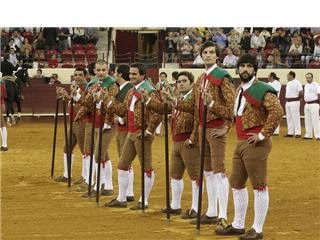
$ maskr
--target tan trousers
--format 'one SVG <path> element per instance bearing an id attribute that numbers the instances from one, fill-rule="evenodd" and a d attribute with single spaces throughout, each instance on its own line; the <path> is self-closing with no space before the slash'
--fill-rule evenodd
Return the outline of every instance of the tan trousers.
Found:
<path id="1" fill-rule="evenodd" d="M 136 155 L 138 155 L 139 160 L 141 165 L 142 156 L 141 153 L 141 140 L 136 136 L 139 131 L 136 133 L 128 133 L 128 134 L 125 140 L 120 159 L 118 166 L 119 169 L 124 170 L 129 170 L 130 167 Z M 147 136 L 149 137 L 145 137 L 144 144 L 145 148 L 145 156 L 144 171 L 148 171 L 152 170 L 152 144 L 154 137 L 152 136 Z"/>
<path id="2" fill-rule="evenodd" d="M 187 171 L 191 179 L 194 180 L 198 178 L 199 177 L 200 169 L 200 153 L 198 145 L 191 148 L 189 148 L 185 147 L 183 141 L 179 142 L 174 142 L 173 145 L 173 149 L 171 154 L 170 169 L 170 177 L 174 179 L 182 179 L 184 172 L 185 168 Z"/>
<path id="3" fill-rule="evenodd" d="M 72 139 L 71 150 L 73 151 L 77 143 L 82 154 L 84 154 L 84 148 L 85 130 L 85 123 L 83 122 L 73 122 L 72 129 Z M 64 145 L 64 153 L 66 153 L 66 145 Z M 68 140 L 69 138 L 69 129 L 68 131 Z"/>
<path id="4" fill-rule="evenodd" d="M 233 159 L 233 163 L 231 179 L 231 184 L 232 188 L 241 189 L 245 187 L 246 182 L 249 177 L 251 183 L 254 189 L 259 189 L 267 186 L 267 159 L 272 147 L 271 140 L 268 138 L 259 142 L 254 146 L 253 144 L 249 144 L 246 140 L 239 140 L 235 149 Z"/>
<path id="5" fill-rule="evenodd" d="M 216 174 L 221 172 L 224 173 L 225 171 L 225 155 L 226 139 L 226 135 L 217 138 L 215 137 L 211 137 L 210 134 L 212 132 L 213 128 L 207 128 L 206 131 L 205 155 L 204 166 L 204 171 L 212 171 Z M 199 126 L 199 138 L 200 150 L 201 152 L 202 138 L 202 128 L 203 127 Z"/>
<path id="6" fill-rule="evenodd" d="M 114 134 L 114 129 L 110 129 L 108 130 L 104 130 L 102 131 L 102 135 L 101 154 L 101 162 L 107 161 L 111 159 L 110 158 L 108 151 L 111 141 Z M 98 162 L 99 141 L 99 128 L 95 128 L 95 133 L 94 154 L 96 162 Z"/>
<path id="7" fill-rule="evenodd" d="M 119 158 L 120 158 L 124 144 L 126 137 L 128 133 L 127 131 L 116 131 L 116 138 L 117 150 Z"/>

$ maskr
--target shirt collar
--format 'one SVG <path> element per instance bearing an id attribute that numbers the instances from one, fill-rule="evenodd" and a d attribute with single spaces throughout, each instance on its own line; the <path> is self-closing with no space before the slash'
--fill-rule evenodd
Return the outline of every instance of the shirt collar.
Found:
<path id="1" fill-rule="evenodd" d="M 217 64 L 215 64 L 209 68 L 206 72 L 207 76 L 208 75 L 217 67 Z"/>
<path id="2" fill-rule="evenodd" d="M 146 80 L 145 80 L 143 81 L 137 85 L 135 87 L 136 91 Z"/>
<path id="3" fill-rule="evenodd" d="M 121 91 L 124 87 L 126 85 L 130 82 L 127 81 L 126 82 L 121 85 L 120 84 L 119 90 Z"/>
<path id="4" fill-rule="evenodd" d="M 184 95 L 183 94 L 183 99 L 187 99 L 185 98 L 191 93 L 193 89 L 191 89 L 191 90 Z"/>
<path id="5" fill-rule="evenodd" d="M 242 87 L 244 91 L 248 89 L 249 87 L 250 89 L 250 87 L 253 83 L 255 79 L 255 75 L 250 81 L 246 83 L 242 83 L 241 86 Z"/>

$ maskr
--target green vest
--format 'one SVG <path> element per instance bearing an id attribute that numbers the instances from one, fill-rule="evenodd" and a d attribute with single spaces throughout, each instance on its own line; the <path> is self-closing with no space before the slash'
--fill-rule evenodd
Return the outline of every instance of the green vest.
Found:
<path id="1" fill-rule="evenodd" d="M 211 83 L 215 85 L 219 85 L 221 84 L 224 77 L 229 77 L 231 78 L 229 73 L 225 70 L 219 67 L 215 67 L 209 74 L 207 77 L 207 78 Z"/>
<path id="2" fill-rule="evenodd" d="M 123 102 L 125 98 L 128 91 L 132 88 L 133 88 L 133 84 L 130 82 L 128 82 L 117 94 L 116 96 L 115 96 L 118 101 Z"/>
<path id="3" fill-rule="evenodd" d="M 143 84 L 141 84 L 137 90 L 138 91 L 143 88 L 143 89 L 147 90 L 147 91 L 150 96 L 151 91 L 152 92 L 157 90 L 148 82 L 150 81 L 144 80 Z"/>
<path id="4" fill-rule="evenodd" d="M 259 81 L 254 82 L 247 90 L 243 92 L 243 96 L 246 98 L 246 102 L 247 101 L 254 106 L 259 107 L 261 104 L 264 97 L 267 92 L 270 92 L 276 95 L 277 95 L 277 93 L 274 88 L 270 85 L 264 82 L 257 80 Z"/>
<path id="5" fill-rule="evenodd" d="M 104 79 L 103 79 L 101 84 L 102 88 L 107 88 L 112 84 L 116 82 L 117 81 L 113 78 L 109 76 L 108 76 Z M 88 89 L 91 85 L 99 82 L 100 81 L 96 76 L 94 77 L 93 77 L 89 83 L 87 85 L 86 89 Z"/>

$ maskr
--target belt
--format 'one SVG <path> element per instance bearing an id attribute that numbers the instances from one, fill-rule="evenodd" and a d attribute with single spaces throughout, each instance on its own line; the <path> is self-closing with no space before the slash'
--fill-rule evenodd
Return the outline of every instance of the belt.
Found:
<path id="1" fill-rule="evenodd" d="M 320 102 L 318 100 L 315 100 L 311 101 L 305 103 L 307 104 L 318 104 Z"/>
<path id="2" fill-rule="evenodd" d="M 299 101 L 301 99 L 298 97 L 296 98 L 286 98 L 286 101 L 289 102 L 295 101 Z"/>

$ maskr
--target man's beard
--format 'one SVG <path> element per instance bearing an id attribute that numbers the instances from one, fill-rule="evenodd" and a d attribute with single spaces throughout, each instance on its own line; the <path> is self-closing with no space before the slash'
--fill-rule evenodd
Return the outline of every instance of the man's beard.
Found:
<path id="1" fill-rule="evenodd" d="M 239 74 L 241 81 L 245 83 L 249 82 L 255 75 L 255 73 L 249 74 L 248 72 L 244 72 L 240 74 Z"/>

